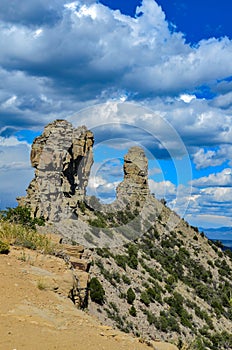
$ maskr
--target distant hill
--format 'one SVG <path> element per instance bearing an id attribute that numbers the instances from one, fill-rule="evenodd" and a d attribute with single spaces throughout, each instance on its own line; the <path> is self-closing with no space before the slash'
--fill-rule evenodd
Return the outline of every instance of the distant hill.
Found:
<path id="1" fill-rule="evenodd" d="M 218 239 L 222 241 L 223 240 L 232 240 L 232 227 L 221 227 L 219 228 L 200 228 L 200 230 L 204 232 L 207 237 L 211 239 Z"/>

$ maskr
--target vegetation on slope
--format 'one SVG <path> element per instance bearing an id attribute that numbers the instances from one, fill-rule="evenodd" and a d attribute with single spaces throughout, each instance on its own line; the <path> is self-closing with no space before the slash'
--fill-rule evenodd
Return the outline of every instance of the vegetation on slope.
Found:
<path id="1" fill-rule="evenodd" d="M 18 208 L 9 208 L 6 210 L 0 212 L 0 253 L 8 253 L 10 250 L 10 245 L 16 245 L 24 247 L 35 250 L 39 250 L 45 253 L 50 253 L 50 254 L 54 252 L 54 245 L 48 237 L 42 234 L 38 233 L 36 229 L 36 225 L 44 225 L 44 218 L 36 219 L 31 218 L 30 211 L 28 208 L 16 207 Z"/>
<path id="2" fill-rule="evenodd" d="M 207 349 L 215 350 L 232 348 L 232 264 L 231 255 L 222 251 L 220 247 L 210 241 L 194 227 L 190 227 L 183 219 L 174 229 L 170 230 L 166 224 L 166 220 L 171 211 L 164 206 L 163 211 L 156 221 L 150 223 L 150 229 L 140 238 L 134 242 L 118 248 L 99 248 L 95 250 L 95 256 L 94 265 L 91 270 L 92 276 L 97 276 L 101 283 L 105 293 L 103 307 L 99 308 L 90 305 L 101 320 L 108 316 L 109 322 L 125 332 L 131 332 L 138 336 L 144 336 L 150 338 L 158 337 L 164 340 L 172 340 L 181 349 L 188 344 L 188 349 L 202 350 Z"/>

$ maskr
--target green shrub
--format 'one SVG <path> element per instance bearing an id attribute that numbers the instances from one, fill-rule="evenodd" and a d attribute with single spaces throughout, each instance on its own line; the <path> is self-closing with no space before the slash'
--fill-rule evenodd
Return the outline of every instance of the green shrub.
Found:
<path id="1" fill-rule="evenodd" d="M 180 330 L 179 325 L 176 319 L 172 316 L 167 313 L 168 312 L 161 311 L 160 313 L 160 317 L 154 320 L 154 323 L 157 329 L 167 333 L 167 332 L 172 331 L 180 333 Z"/>
<path id="2" fill-rule="evenodd" d="M 42 226 L 46 223 L 43 217 L 37 218 L 32 218 L 30 209 L 26 207 L 23 207 L 19 206 L 15 208 L 7 208 L 7 210 L 1 211 L 0 216 L 3 220 L 13 223 L 22 225 L 27 227 L 31 229 L 35 229 L 37 225 Z"/>
<path id="3" fill-rule="evenodd" d="M 130 287 L 127 291 L 127 302 L 130 304 L 132 304 L 134 301 L 136 297 L 136 296 L 132 288 Z"/>
<path id="4" fill-rule="evenodd" d="M 129 244 L 127 250 L 128 256 L 128 260 L 127 262 L 129 267 L 133 269 L 137 269 L 138 263 L 138 247 L 134 244 Z"/>
<path id="5" fill-rule="evenodd" d="M 138 265 L 138 260 L 136 256 L 134 255 L 133 255 L 129 257 L 128 264 L 129 267 L 136 270 Z"/>
<path id="6" fill-rule="evenodd" d="M 143 293 L 142 291 L 140 298 L 141 302 L 142 302 L 147 306 L 149 306 L 150 302 L 149 296 L 148 295 L 146 291 L 144 291 Z"/>
<path id="7" fill-rule="evenodd" d="M 197 337 L 191 345 L 191 349 L 194 350 L 205 350 L 207 349 L 204 344 L 201 338 L 199 337 Z"/>
<path id="8" fill-rule="evenodd" d="M 127 260 L 128 260 L 126 255 L 115 255 L 114 258 L 115 261 L 118 266 L 124 268 L 122 269 L 126 270 L 126 266 Z"/>
<path id="9" fill-rule="evenodd" d="M 111 274 L 113 279 L 118 283 L 120 283 L 121 279 L 121 277 L 119 273 L 120 272 L 114 271 L 113 270 L 112 274 Z"/>
<path id="10" fill-rule="evenodd" d="M 111 302 L 110 301 L 109 306 L 112 307 L 110 308 L 116 312 L 114 313 L 119 313 L 119 310 L 116 304 L 117 303 Z"/>
<path id="11" fill-rule="evenodd" d="M 8 254 L 10 251 L 10 247 L 8 243 L 2 242 L 0 239 L 0 254 Z"/>
<path id="12" fill-rule="evenodd" d="M 86 206 L 84 202 L 82 201 L 81 200 L 78 204 L 79 207 L 83 214 L 84 212 L 85 214 L 86 208 Z"/>
<path id="13" fill-rule="evenodd" d="M 91 226 L 99 228 L 106 228 L 107 226 L 107 225 L 103 218 L 99 217 L 98 218 L 91 220 L 88 221 Z"/>
<path id="14" fill-rule="evenodd" d="M 93 277 L 90 281 L 89 285 L 90 295 L 92 301 L 97 303 L 101 305 L 104 303 L 105 292 L 102 285 L 99 280 L 95 277 Z"/>
<path id="15" fill-rule="evenodd" d="M 108 258 L 112 255 L 111 254 L 108 248 L 96 248 L 96 253 L 100 256 L 104 258 Z"/>
<path id="16" fill-rule="evenodd" d="M 147 316 L 147 320 L 151 326 L 151 324 L 156 324 L 157 320 L 156 316 L 152 313 L 150 311 L 146 311 L 145 313 Z"/>
<path id="17" fill-rule="evenodd" d="M 150 301 L 156 301 L 160 303 L 161 305 L 162 303 L 162 298 L 161 293 L 162 289 L 163 288 L 159 287 L 158 282 L 155 286 L 154 284 L 153 287 L 148 287 L 146 291 Z"/>
<path id="18" fill-rule="evenodd" d="M 129 314 L 134 317 L 138 316 L 137 315 L 137 313 L 135 307 L 132 305 L 129 311 Z"/>
<path id="19" fill-rule="evenodd" d="M 131 283 L 131 281 L 129 277 L 125 275 L 122 275 L 122 279 L 124 283 L 130 285 Z"/>

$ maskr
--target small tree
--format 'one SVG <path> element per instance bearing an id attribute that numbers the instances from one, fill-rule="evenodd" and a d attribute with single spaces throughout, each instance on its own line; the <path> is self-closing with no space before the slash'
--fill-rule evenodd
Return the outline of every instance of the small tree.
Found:
<path id="1" fill-rule="evenodd" d="M 132 317 L 136 317 L 137 315 L 137 313 L 135 307 L 132 305 L 129 311 L 129 313 Z"/>
<path id="2" fill-rule="evenodd" d="M 129 304 L 133 304 L 134 300 L 135 300 L 136 296 L 132 288 L 130 287 L 127 291 L 127 301 Z"/>
<path id="3" fill-rule="evenodd" d="M 149 306 L 150 302 L 150 300 L 149 296 L 145 290 L 143 293 L 142 291 L 140 298 L 141 302 L 142 302 L 147 306 Z"/>
<path id="4" fill-rule="evenodd" d="M 99 280 L 95 277 L 93 277 L 90 282 L 89 286 L 90 292 L 90 296 L 92 301 L 97 303 L 101 305 L 105 302 L 104 301 L 105 292 L 103 287 Z"/>

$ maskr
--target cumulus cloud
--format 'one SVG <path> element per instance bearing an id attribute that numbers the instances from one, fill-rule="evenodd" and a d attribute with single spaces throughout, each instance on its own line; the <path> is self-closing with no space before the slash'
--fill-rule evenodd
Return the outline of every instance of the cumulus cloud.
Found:
<path id="1" fill-rule="evenodd" d="M 232 165 L 231 158 L 232 160 L 232 146 L 230 145 L 222 145 L 216 150 L 210 150 L 206 151 L 205 149 L 201 148 L 194 154 L 193 155 L 193 160 L 195 164 L 197 169 L 201 169 L 214 166 L 218 166 L 229 160 L 229 165 Z"/>
<path id="2" fill-rule="evenodd" d="M 96 196 L 96 197 L 101 199 L 103 203 L 109 203 L 114 201 L 116 196 L 116 189 L 120 181 L 116 181 L 112 182 L 100 176 L 91 176 L 88 183 L 87 191 L 87 195 L 91 196 L 92 195 Z"/>
<path id="3" fill-rule="evenodd" d="M 179 188 L 177 200 L 176 202 L 176 197 L 167 196 L 167 202 L 169 207 L 173 209 L 182 216 L 189 222 L 193 225 L 199 227 L 211 227 L 230 226 L 231 222 L 232 212 L 231 203 L 232 187 L 207 187 L 203 188 L 193 187 L 191 195 L 189 188 L 185 186 L 181 186 L 181 189 Z M 188 203 L 188 206 L 185 204 Z"/>
<path id="4" fill-rule="evenodd" d="M 123 179 L 122 160 L 115 158 L 116 159 L 110 158 L 112 159 L 107 159 L 101 162 L 95 162 L 92 167 L 87 189 L 87 195 L 94 195 L 99 198 L 103 201 L 107 203 L 111 202 L 115 199 L 116 195 L 116 188 Z"/>
<path id="5" fill-rule="evenodd" d="M 53 2 L 48 5 L 48 2 L 45 0 L 32 0 L 34 1 L 26 0 L 22 1 L 18 0 L 6 1 L 8 0 L 1 0 L 1 7 L 0 20 L 7 22 L 28 25 L 35 25 L 54 24 L 61 17 L 62 13 L 62 4 L 66 2 L 63 0 L 53 0 Z"/>
<path id="6" fill-rule="evenodd" d="M 218 173 L 214 173 L 210 174 L 209 175 L 192 181 L 192 185 L 198 187 L 210 187 L 208 186 L 215 187 L 231 187 L 232 185 L 232 170 L 231 168 L 227 168 Z"/>
<path id="7" fill-rule="evenodd" d="M 21 129 L 42 129 L 45 124 L 57 118 L 65 118 L 73 116 L 78 125 L 85 124 L 96 131 L 96 142 L 114 143 L 118 149 L 128 147 L 133 144 L 142 145 L 149 157 L 181 159 L 190 153 L 198 169 L 220 165 L 231 160 L 232 120 L 231 67 L 232 41 L 227 38 L 202 40 L 194 46 L 186 43 L 183 34 L 171 31 L 160 6 L 154 0 L 143 0 L 142 5 L 136 11 L 142 15 L 132 18 L 112 10 L 93 0 L 75 1 L 53 0 L 52 4 L 44 0 L 25 1 L 15 0 L 10 1 L 2 0 L 1 5 L 0 22 L 0 79 L 2 83 L 0 94 L 0 136 L 8 136 Z M 195 192 L 191 197 L 183 190 L 183 203 L 186 198 L 192 203 L 192 214 L 195 209 L 199 216 L 200 199 L 209 208 L 211 201 L 216 205 L 211 207 L 216 213 L 219 207 L 213 192 L 201 190 L 210 183 L 227 181 L 227 176 L 219 173 L 218 178 L 198 179 L 198 183 L 194 183 Z M 27 146 L 12 139 L 7 141 L 2 139 L 2 142 L 16 142 L 14 146 L 1 145 L 4 152 L 8 147 L 15 156 L 7 163 L 6 159 L 1 157 L 1 172 L 6 174 L 10 167 L 19 169 L 26 162 L 25 158 L 20 158 L 19 154 L 28 154 Z M 106 191 L 107 186 L 104 172 L 100 175 L 96 188 Z M 112 102 L 86 113 L 79 110 L 109 100 Z M 175 186 L 167 182 L 165 186 L 172 202 Z M 140 107 L 126 104 L 121 101 L 140 102 Z M 201 98 L 203 89 L 211 95 L 210 99 Z M 219 200 L 224 194 L 218 190 L 217 197 L 223 210 L 222 204 Z M 142 109 L 141 105 L 150 107 L 153 112 Z M 109 183 L 116 183 L 119 179 L 111 177 Z M 182 164 L 182 168 L 189 173 L 190 169 Z M 227 189 L 224 193 L 225 198 L 230 195 Z M 112 186 L 108 193 L 112 193 Z"/>
<path id="8" fill-rule="evenodd" d="M 80 98 L 86 98 L 90 99 L 107 91 L 110 96 L 112 89 L 118 91 L 126 90 L 138 97 L 173 94 L 180 94 L 184 89 L 188 90 L 193 89 L 202 84 L 209 83 L 228 76 L 232 74 L 230 62 L 232 47 L 230 40 L 226 38 L 220 40 L 212 39 L 201 41 L 197 47 L 190 47 L 185 41 L 181 33 L 170 32 L 164 13 L 154 0 L 144 0 L 139 10 L 144 14 L 136 19 L 123 15 L 118 11 L 113 11 L 99 3 L 88 3 L 77 1 L 74 6 L 60 6 L 61 1 L 57 6 L 62 13 L 61 19 L 52 26 L 44 26 L 35 30 L 34 28 L 17 22 L 13 27 L 3 22 L 1 26 L 0 43 L 2 48 L 0 58 L 2 66 L 7 69 L 24 71 L 30 75 L 51 77 L 54 85 L 62 83 L 64 88 L 70 88 L 78 94 Z M 43 7 L 43 1 L 24 7 L 36 14 L 34 6 L 39 5 Z M 16 0 L 15 9 L 20 5 Z M 40 35 L 35 35 L 40 29 Z M 8 45 L 4 45 L 7 39 Z"/>
<path id="9" fill-rule="evenodd" d="M 138 11 L 143 14 L 136 18 L 131 18 L 93 1 L 84 1 L 67 2 L 56 0 L 49 6 L 42 0 L 25 3 L 25 11 L 19 11 L 19 4 L 21 10 L 21 2 L 14 0 L 14 12 L 4 1 L 0 37 L 1 50 L 0 55 L 1 70 L 0 75 L 4 87 L 1 91 L 0 98 L 1 109 L 0 128 L 6 123 L 10 127 L 24 126 L 31 128 L 38 128 L 57 117 L 64 118 L 87 106 L 113 98 L 124 100 L 139 101 L 150 106 L 174 126 L 188 146 L 202 145 L 207 146 L 221 142 L 231 142 L 231 115 L 224 108 L 229 106 L 229 96 L 218 96 L 216 102 L 194 98 L 195 94 L 202 84 L 212 89 L 224 79 L 232 74 L 230 61 L 232 50 L 232 42 L 227 38 L 203 40 L 193 47 L 186 43 L 181 33 L 171 32 L 161 7 L 153 0 L 144 0 Z M 18 16 L 28 18 L 25 12 L 32 13 L 39 18 L 44 18 L 44 22 L 32 25 Z M 148 117 L 140 122 L 139 127 L 144 121 L 146 127 L 155 129 L 156 125 L 152 118 Z M 53 15 L 60 20 L 52 21 L 48 15 L 40 16 L 42 10 Z M 124 115 L 120 121 L 131 123 L 130 118 Z"/>
<path id="10" fill-rule="evenodd" d="M 170 202 L 173 197 L 175 197 L 177 193 L 177 190 L 175 185 L 169 181 L 167 181 L 155 182 L 154 180 L 150 179 L 149 180 L 149 187 L 152 193 L 154 193 L 157 198 L 160 199 L 164 198 Z"/>
<path id="11" fill-rule="evenodd" d="M 16 206 L 16 196 L 24 195 L 27 187 L 33 176 L 33 171 L 30 165 L 30 146 L 26 141 L 20 141 L 14 137 L 6 138 L 0 137 L 0 208 L 4 208 L 8 206 Z"/>
<path id="12" fill-rule="evenodd" d="M 100 104 L 82 111 L 68 119 L 76 126 L 82 123 L 86 123 L 89 128 L 94 132 L 96 143 L 107 143 L 116 148 L 127 148 L 136 144 L 142 146 L 146 151 L 148 158 L 160 158 L 164 159 L 169 158 L 188 158 L 188 152 L 178 133 L 167 120 L 161 117 L 159 113 L 155 113 L 150 109 L 146 108 L 138 104 L 114 101 L 104 104 Z"/>

